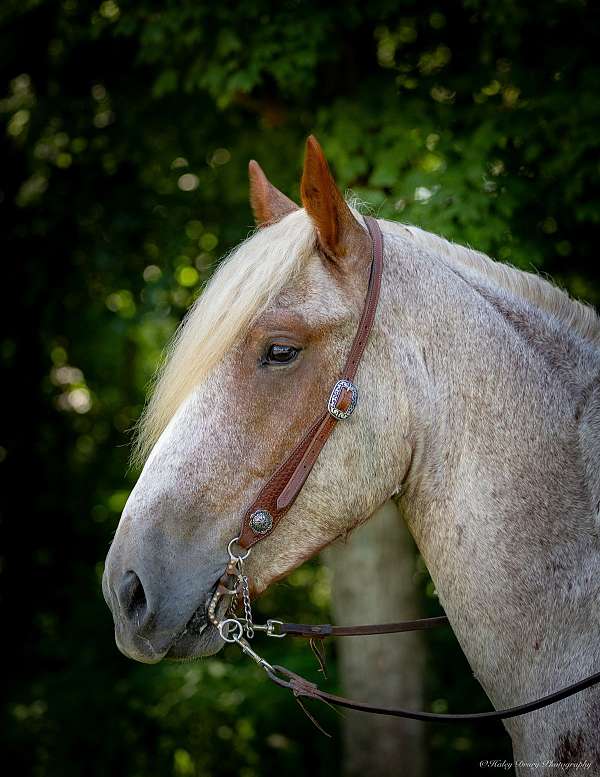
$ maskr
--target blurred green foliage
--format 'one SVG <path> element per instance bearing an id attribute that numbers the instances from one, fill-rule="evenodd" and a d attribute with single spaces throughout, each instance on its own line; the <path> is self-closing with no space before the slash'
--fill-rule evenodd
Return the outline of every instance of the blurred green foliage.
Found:
<path id="1" fill-rule="evenodd" d="M 3 762 L 20 774 L 68 777 L 76 775 L 203 775 L 337 774 L 340 740 L 324 740 L 287 697 L 232 651 L 196 665 L 141 667 L 118 655 L 100 590 L 101 562 L 136 474 L 127 470 L 129 431 L 140 411 L 147 383 L 169 335 L 221 256 L 251 229 L 246 176 L 247 159 L 256 156 L 279 188 L 297 198 L 303 139 L 314 130 L 324 146 L 341 183 L 383 216 L 412 222 L 516 264 L 550 273 L 579 297 L 598 303 L 597 252 L 599 219 L 600 21 L 597 5 L 581 0 L 515 2 L 374 0 L 370 3 L 248 0 L 242 4 L 136 1 L 32 0 L 4 3 L 0 12 L 3 34 L 0 68 L 3 75 L 0 204 L 6 238 L 4 299 L 18 297 L 18 306 L 3 323 L 0 346 L 4 365 L 11 371 L 0 449 L 0 467 L 15 505 L 5 511 L 2 569 L 6 704 L 2 718 Z M 427 728 L 432 773 L 449 776 L 486 758 L 509 756 L 508 741 L 500 726 L 478 727 Z M 450 633 L 429 636 L 428 696 L 437 710 L 486 706 Z M 316 621 L 328 618 L 327 572 L 313 561 L 262 600 L 262 613 Z M 276 643 L 266 656 L 312 674 L 312 662 L 302 645 Z M 423 610 L 436 612 L 435 594 L 422 568 Z M 324 711 L 325 726 L 335 730 L 338 718 Z"/>

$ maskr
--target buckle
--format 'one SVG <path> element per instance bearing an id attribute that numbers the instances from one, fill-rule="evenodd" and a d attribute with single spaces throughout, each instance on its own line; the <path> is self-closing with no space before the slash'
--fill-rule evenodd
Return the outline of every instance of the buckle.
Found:
<path id="1" fill-rule="evenodd" d="M 327 408 L 329 413 L 337 419 L 342 420 L 347 419 L 352 413 L 356 406 L 358 398 L 358 389 L 350 380 L 342 379 L 337 381 L 333 388 L 329 398 Z"/>

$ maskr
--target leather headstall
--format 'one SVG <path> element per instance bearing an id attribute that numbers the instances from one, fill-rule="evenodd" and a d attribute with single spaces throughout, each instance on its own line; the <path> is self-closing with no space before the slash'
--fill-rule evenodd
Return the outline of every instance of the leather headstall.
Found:
<path id="1" fill-rule="evenodd" d="M 321 416 L 314 421 L 302 439 L 264 485 L 251 505 L 245 512 L 237 544 L 244 549 L 248 549 L 271 534 L 294 503 L 330 435 L 339 421 L 348 419 L 356 407 L 359 393 L 354 380 L 372 328 L 379 299 L 383 267 L 383 236 L 376 220 L 371 217 L 364 217 L 371 238 L 372 250 L 370 277 L 361 318 L 343 370 L 331 391 L 326 409 Z"/>

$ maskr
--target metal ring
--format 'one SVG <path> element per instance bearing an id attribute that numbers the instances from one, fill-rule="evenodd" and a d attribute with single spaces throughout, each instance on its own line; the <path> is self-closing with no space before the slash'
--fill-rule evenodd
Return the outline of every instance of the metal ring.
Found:
<path id="1" fill-rule="evenodd" d="M 241 622 L 234 618 L 229 618 L 219 622 L 218 629 L 221 637 L 225 642 L 232 643 L 237 642 L 243 637 L 243 626 Z M 234 633 L 237 628 L 237 632 L 232 635 L 229 634 L 229 624 L 234 624 Z M 224 627 L 227 626 L 228 632 L 226 635 L 224 632 Z"/>
<path id="2" fill-rule="evenodd" d="M 232 545 L 238 542 L 241 537 L 237 536 L 230 541 L 227 547 L 227 551 L 232 562 L 233 561 L 242 561 L 246 559 L 250 554 L 252 548 L 250 547 L 243 556 L 238 556 L 234 555 L 231 549 Z"/>

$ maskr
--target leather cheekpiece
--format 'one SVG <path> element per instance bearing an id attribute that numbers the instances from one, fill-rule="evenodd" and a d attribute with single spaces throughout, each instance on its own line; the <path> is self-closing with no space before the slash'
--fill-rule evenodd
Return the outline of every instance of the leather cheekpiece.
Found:
<path id="1" fill-rule="evenodd" d="M 365 216 L 365 222 L 371 238 L 372 250 L 370 277 L 361 319 L 342 373 L 336 384 L 347 383 L 348 387 L 342 387 L 335 403 L 336 416 L 328 410 L 315 420 L 299 443 L 261 489 L 254 501 L 245 512 L 238 541 L 240 547 L 247 549 L 271 534 L 295 501 L 325 444 L 339 419 L 349 416 L 356 404 L 357 392 L 353 382 L 373 325 L 379 298 L 383 268 L 383 236 L 376 220 Z M 266 511 L 272 518 L 271 527 L 266 531 L 256 532 L 252 526 L 252 516 L 259 511 Z"/>

